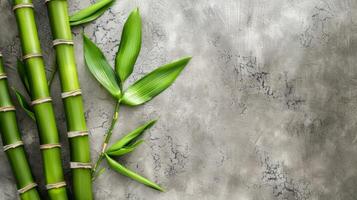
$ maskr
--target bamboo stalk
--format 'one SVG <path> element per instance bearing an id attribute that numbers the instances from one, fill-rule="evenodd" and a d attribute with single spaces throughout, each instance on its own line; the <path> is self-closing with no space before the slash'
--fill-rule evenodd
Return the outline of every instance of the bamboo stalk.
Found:
<path id="1" fill-rule="evenodd" d="M 89 200 L 93 199 L 92 189 L 91 162 L 89 141 L 86 123 L 83 108 L 83 104 L 77 72 L 75 58 L 71 29 L 69 22 L 67 1 L 63 0 L 49 0 L 47 4 L 53 39 L 53 45 L 56 51 L 56 57 L 61 83 L 63 103 L 64 103 L 68 133 L 85 133 L 75 135 L 75 137 L 69 137 L 69 141 L 71 149 L 71 162 L 74 199 L 83 200 Z M 81 166 L 74 164 L 76 163 L 81 163 Z"/>
<path id="2" fill-rule="evenodd" d="M 14 108 L 9 94 L 8 85 L 6 80 L 6 76 L 2 59 L 1 52 L 0 55 L 0 119 L 0 130 L 5 152 L 7 156 L 17 183 L 17 187 L 19 191 L 20 198 L 23 200 L 41 200 L 37 190 L 25 152 L 24 147 L 23 147 L 19 130 L 16 120 L 16 116 Z"/>
<path id="3" fill-rule="evenodd" d="M 13 8 L 16 18 L 20 36 L 22 47 L 23 59 L 26 66 L 26 73 L 28 77 L 32 102 L 33 109 L 36 117 L 36 121 L 39 133 L 42 155 L 46 185 L 49 198 L 53 200 L 68 200 L 65 181 L 64 180 L 61 157 L 61 152 L 59 142 L 59 136 L 56 124 L 54 112 L 47 83 L 44 63 L 36 26 L 33 9 L 32 0 L 12 0 Z"/>

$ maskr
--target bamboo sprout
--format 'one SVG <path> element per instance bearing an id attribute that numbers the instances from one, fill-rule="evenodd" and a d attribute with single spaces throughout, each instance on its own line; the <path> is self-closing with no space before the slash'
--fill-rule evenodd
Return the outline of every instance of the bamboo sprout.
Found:
<path id="1" fill-rule="evenodd" d="M 50 97 L 49 90 L 46 78 L 44 63 L 36 26 L 34 15 L 32 0 L 11 0 L 15 14 L 21 40 L 23 57 L 26 69 L 25 69 L 29 84 L 32 102 L 33 111 L 34 111 L 40 139 L 45 179 L 49 198 L 53 200 L 68 200 L 65 181 L 64 180 L 61 157 L 61 153 L 59 141 L 59 136 L 56 124 L 54 112 Z"/>
<path id="2" fill-rule="evenodd" d="M 62 93 L 62 97 L 65 109 L 69 141 L 71 149 L 71 162 L 74 199 L 89 200 L 93 199 L 92 188 L 91 163 L 89 139 L 83 109 L 83 105 L 79 82 L 76 67 L 71 29 L 68 18 L 67 1 L 63 0 L 52 0 L 47 2 L 48 11 L 49 15 L 53 38 L 53 45 L 56 51 L 56 57 L 61 83 Z"/>
<path id="3" fill-rule="evenodd" d="M 8 87 L 6 79 L 6 75 L 2 59 L 1 52 L 0 55 L 0 130 L 5 152 L 7 156 L 9 161 L 14 175 L 16 179 L 18 191 L 21 199 L 24 200 L 40 200 L 38 192 L 36 188 L 36 184 L 34 181 L 21 139 L 20 132 L 16 121 L 16 117 L 15 110 L 12 103 L 9 93 Z"/>

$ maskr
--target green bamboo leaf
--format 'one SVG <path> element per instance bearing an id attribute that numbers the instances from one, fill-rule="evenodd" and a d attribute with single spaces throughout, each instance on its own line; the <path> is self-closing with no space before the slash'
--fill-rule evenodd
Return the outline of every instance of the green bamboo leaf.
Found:
<path id="1" fill-rule="evenodd" d="M 107 90 L 111 95 L 117 99 L 119 99 L 121 95 L 120 87 L 119 86 L 114 72 L 110 65 L 108 63 L 105 57 L 99 48 L 87 37 L 83 34 L 84 42 L 84 55 L 87 67 L 88 67 L 90 71 L 93 75 L 103 87 L 107 89 Z"/>
<path id="2" fill-rule="evenodd" d="M 69 19 L 70 23 L 71 26 L 75 26 L 87 23 L 93 21 L 98 18 L 108 9 L 112 6 L 115 1 L 116 0 L 102 0 L 81 10 L 72 15 Z"/>
<path id="3" fill-rule="evenodd" d="M 124 146 L 124 147 L 118 150 L 110 151 L 112 152 L 108 152 L 106 153 L 110 156 L 121 156 L 129 153 L 135 150 L 138 146 L 144 142 L 144 140 L 137 140 L 139 141 L 135 141 L 132 145 L 128 146 Z"/>
<path id="4" fill-rule="evenodd" d="M 122 138 L 115 143 L 109 148 L 108 147 L 107 153 L 113 152 L 119 150 L 123 147 L 128 144 L 131 145 L 130 143 L 136 140 L 139 136 L 143 134 L 145 130 L 149 129 L 151 127 L 155 124 L 157 120 L 153 120 L 139 127 L 131 132 L 127 134 Z"/>
<path id="5" fill-rule="evenodd" d="M 122 83 L 128 78 L 133 71 L 134 66 L 140 51 L 141 45 L 141 30 L 142 32 L 141 23 L 141 19 L 138 8 L 131 12 L 131 13 L 126 21 L 122 32 L 121 39 L 115 62 L 115 69 L 118 76 L 119 76 Z"/>
<path id="6" fill-rule="evenodd" d="M 28 94 L 30 94 L 30 89 L 27 75 L 25 69 L 25 64 L 19 59 L 17 59 L 17 69 L 18 75 L 19 75 L 23 85 L 24 85 L 25 88 Z"/>
<path id="7" fill-rule="evenodd" d="M 188 63 L 192 57 L 186 57 L 160 67 L 150 73 L 146 75 L 127 89 L 122 98 L 122 103 L 132 106 L 140 105 L 149 101 L 154 97 L 159 94 L 171 85 L 175 80 Z"/>
<path id="8" fill-rule="evenodd" d="M 105 155 L 105 156 L 110 167 L 111 168 L 121 174 L 128 177 L 133 179 L 145 185 L 160 191 L 163 192 L 164 192 L 163 188 L 162 188 L 157 184 L 145 178 L 126 168 L 122 165 L 111 158 L 106 154 Z"/>
<path id="9" fill-rule="evenodd" d="M 14 88 L 11 89 L 15 92 L 15 94 L 16 98 L 21 107 L 22 107 L 28 116 L 35 121 L 36 121 L 35 115 L 31 107 L 28 103 L 26 99 L 19 91 Z"/>

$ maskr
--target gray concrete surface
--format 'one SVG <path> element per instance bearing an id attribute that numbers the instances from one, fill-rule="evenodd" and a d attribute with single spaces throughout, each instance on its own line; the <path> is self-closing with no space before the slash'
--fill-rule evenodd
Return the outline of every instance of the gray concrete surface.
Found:
<path id="1" fill-rule="evenodd" d="M 81 30 L 85 32 L 103 49 L 109 61 L 113 63 L 123 23 L 131 10 L 139 6 L 143 20 L 143 45 L 141 54 L 130 82 L 134 81 L 157 66 L 184 55 L 193 55 L 193 60 L 177 81 L 171 88 L 151 102 L 141 107 L 123 109 L 113 139 L 117 139 L 126 132 L 151 119 L 159 118 L 158 122 L 145 136 L 146 142 L 137 151 L 119 160 L 126 165 L 163 185 L 168 192 L 159 193 L 109 170 L 96 181 L 94 186 L 96 199 L 161 200 L 231 199 L 238 200 L 353 200 L 357 198 L 357 136 L 357 67 L 357 2 L 353 0 L 186 0 L 138 1 L 118 0 L 111 10 L 95 22 L 73 30 L 75 37 L 78 68 L 84 95 L 87 119 L 91 134 L 92 157 L 97 157 L 103 133 L 108 126 L 114 105 L 112 99 L 88 72 L 83 62 Z M 0 0 L 0 47 L 6 59 L 11 85 L 22 89 L 14 67 L 16 58 L 21 55 L 14 17 L 7 1 Z M 36 178 L 44 191 L 36 127 L 23 112 L 18 111 L 19 120 Z M 37 21 L 49 72 L 52 68 L 53 52 L 50 46 L 51 38 L 46 11 L 42 1 L 36 1 Z M 0 152 L 0 199 L 8 200 L 17 198 L 15 185 L 5 155 Z M 64 162 L 68 176 L 68 145 L 65 137 L 65 121 L 60 98 L 59 81 L 56 77 L 52 91 L 64 147 Z M 70 1 L 71 12 L 84 7 L 95 1 Z"/>

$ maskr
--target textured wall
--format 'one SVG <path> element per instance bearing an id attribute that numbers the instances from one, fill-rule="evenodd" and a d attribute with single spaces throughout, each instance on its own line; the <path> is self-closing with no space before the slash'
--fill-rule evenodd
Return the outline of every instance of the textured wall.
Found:
<path id="1" fill-rule="evenodd" d="M 126 165 L 163 185 L 168 191 L 161 194 L 109 170 L 94 183 L 96 199 L 161 200 L 231 199 L 242 200 L 356 200 L 357 176 L 357 139 L 356 135 L 357 109 L 357 2 L 353 0 L 184 0 L 138 1 L 118 0 L 109 12 L 92 24 L 73 30 L 75 37 L 78 67 L 85 100 L 86 114 L 91 133 L 92 153 L 93 159 L 97 156 L 103 133 L 108 126 L 114 105 L 111 98 L 89 73 L 83 63 L 81 31 L 85 32 L 103 49 L 109 60 L 113 64 L 123 23 L 131 9 L 139 6 L 143 19 L 143 47 L 133 75 L 130 80 L 132 82 L 159 65 L 185 55 L 193 55 L 192 61 L 172 88 L 141 108 L 123 108 L 113 139 L 119 138 L 124 133 L 150 119 L 159 118 L 159 122 L 145 135 L 146 143 L 133 153 L 120 160 Z M 14 67 L 16 58 L 21 55 L 14 17 L 7 1 L 0 0 L 0 46 L 7 61 L 11 85 L 22 89 Z M 36 127 L 20 109 L 18 114 L 21 127 L 37 180 L 42 180 Z M 50 46 L 51 38 L 45 7 L 41 1 L 36 1 L 37 21 L 49 72 L 53 61 L 53 52 Z M 16 189 L 5 155 L 0 152 L 0 199 L 11 200 L 16 198 Z M 60 95 L 58 77 L 52 89 L 61 135 L 65 135 L 65 124 Z M 70 10 L 75 11 L 95 1 L 70 1 Z M 68 173 L 68 144 L 63 136 L 65 168 Z"/>

